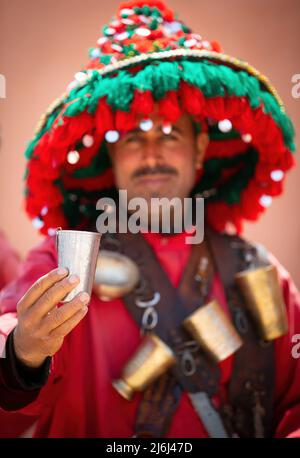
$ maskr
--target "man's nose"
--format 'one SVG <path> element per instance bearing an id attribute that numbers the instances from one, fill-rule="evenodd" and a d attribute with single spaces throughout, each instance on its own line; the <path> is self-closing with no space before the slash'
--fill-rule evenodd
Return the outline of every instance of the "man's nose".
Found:
<path id="1" fill-rule="evenodd" d="M 142 153 L 142 156 L 143 160 L 148 166 L 152 167 L 157 164 L 157 162 L 161 160 L 162 156 L 161 151 L 159 147 L 156 142 L 150 141 L 152 142 L 147 142 L 144 146 Z"/>

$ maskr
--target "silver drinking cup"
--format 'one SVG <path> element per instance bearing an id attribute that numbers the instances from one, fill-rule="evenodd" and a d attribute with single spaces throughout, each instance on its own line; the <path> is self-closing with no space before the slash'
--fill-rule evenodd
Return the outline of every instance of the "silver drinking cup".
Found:
<path id="1" fill-rule="evenodd" d="M 58 267 L 63 267 L 68 269 L 69 273 L 78 275 L 80 279 L 80 283 L 64 298 L 63 302 L 70 301 L 80 292 L 86 292 L 91 295 L 94 280 L 99 249 L 100 244 L 101 234 L 95 232 L 91 232 L 71 230 L 62 230 L 58 229 L 56 233 L 56 244 L 58 255 Z"/>

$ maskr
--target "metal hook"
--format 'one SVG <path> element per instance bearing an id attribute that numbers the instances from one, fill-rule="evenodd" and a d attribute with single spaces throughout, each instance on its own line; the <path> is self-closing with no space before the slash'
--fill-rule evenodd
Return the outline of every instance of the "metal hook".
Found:
<path id="1" fill-rule="evenodd" d="M 161 297 L 159 292 L 155 292 L 152 299 L 148 301 L 143 301 L 137 298 L 135 301 L 136 306 L 143 308 L 153 307 L 153 306 L 157 305 L 160 300 L 160 296 Z"/>

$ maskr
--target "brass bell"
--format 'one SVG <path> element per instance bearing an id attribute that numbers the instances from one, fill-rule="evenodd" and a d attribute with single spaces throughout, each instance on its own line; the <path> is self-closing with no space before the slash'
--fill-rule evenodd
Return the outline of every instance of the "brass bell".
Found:
<path id="1" fill-rule="evenodd" d="M 208 352 L 214 360 L 218 362 L 224 360 L 238 350 L 242 344 L 242 340 L 217 300 L 213 300 L 197 310 L 187 318 L 184 320 L 183 325 L 187 331 L 191 334 L 204 350 Z"/>
<path id="2" fill-rule="evenodd" d="M 261 267 L 253 270 L 244 271 L 236 274 L 236 282 L 239 287 L 248 308 L 258 326 L 263 339 L 269 341 L 280 337 L 288 332 L 288 323 L 287 314 L 282 291 L 280 286 L 276 266 L 270 265 L 265 267 Z"/>
<path id="3" fill-rule="evenodd" d="M 116 252 L 105 250 L 101 250 L 99 253 L 96 268 L 95 280 L 93 289 L 97 296 L 104 300 L 109 300 L 124 296 L 134 289 L 138 282 L 140 277 L 138 266 L 128 257 Z"/>
<path id="4" fill-rule="evenodd" d="M 146 334 L 140 346 L 132 357 L 125 366 L 122 372 L 120 379 L 114 380 L 112 384 L 122 397 L 128 400 L 130 400 L 135 391 L 142 391 L 152 382 L 177 362 L 174 354 L 170 348 L 158 337 L 154 334 Z"/>

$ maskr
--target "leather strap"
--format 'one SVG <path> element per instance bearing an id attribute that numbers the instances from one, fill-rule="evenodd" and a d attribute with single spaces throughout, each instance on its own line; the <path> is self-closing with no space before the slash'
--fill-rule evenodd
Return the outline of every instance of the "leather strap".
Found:
<path id="1" fill-rule="evenodd" d="M 244 344 L 236 353 L 234 357 L 233 367 L 228 390 L 228 399 L 224 403 L 222 410 L 227 429 L 241 437 L 267 437 L 271 435 L 273 397 L 275 373 L 274 354 L 274 347 L 272 342 L 263 342 L 260 338 L 256 326 L 244 305 L 243 299 L 235 285 L 235 274 L 246 269 L 269 265 L 267 252 L 263 246 L 251 244 L 236 236 L 221 235 L 208 228 L 207 235 L 222 282 L 233 321 L 243 340 Z"/>
<path id="2" fill-rule="evenodd" d="M 113 245 L 124 255 L 128 256 L 138 264 L 143 281 L 141 287 L 124 297 L 125 305 L 137 323 L 141 327 L 145 310 L 136 306 L 137 297 L 144 302 L 150 301 L 158 291 L 160 295 L 160 299 L 157 305 L 158 321 L 154 332 L 171 347 L 177 356 L 179 362 L 168 374 L 164 374 L 157 382 L 146 389 L 138 411 L 136 433 L 141 437 L 159 437 L 165 434 L 171 419 L 172 415 L 178 404 L 182 390 L 192 393 L 205 392 L 210 396 L 214 395 L 218 389 L 220 373 L 219 367 L 203 352 L 181 325 L 183 320 L 196 309 L 204 305 L 213 275 L 213 262 L 206 243 L 199 245 L 193 245 L 190 260 L 183 275 L 179 289 L 175 289 L 160 265 L 152 249 L 141 234 L 116 234 L 113 238 Z M 107 244 L 111 241 L 106 237 L 101 246 L 107 250 Z M 162 392 L 158 387 L 165 386 L 164 396 L 158 396 L 157 394 Z M 151 421 L 149 421 L 149 407 L 151 403 L 151 410 Z M 174 385 L 174 378 L 178 382 Z M 152 396 L 155 391 L 156 396 Z"/>
<path id="3" fill-rule="evenodd" d="M 147 300 L 152 299 L 154 291 L 162 293 L 159 303 L 159 319 L 154 332 L 178 353 L 190 339 L 180 327 L 182 320 L 196 308 L 204 304 L 210 281 L 195 282 L 195 272 L 199 266 L 195 260 L 210 257 L 211 251 L 223 284 L 234 323 L 245 343 L 235 355 L 233 368 L 228 391 L 228 399 L 224 399 L 221 411 L 228 431 L 232 434 L 241 437 L 261 437 L 270 435 L 273 396 L 274 364 L 273 345 L 260 341 L 256 328 L 244 306 L 243 301 L 234 283 L 235 273 L 249 268 L 250 263 L 254 267 L 269 264 L 266 253 L 261 247 L 252 245 L 237 237 L 220 234 L 207 228 L 205 236 L 208 245 L 204 243 L 198 246 L 193 246 L 191 256 L 180 287 L 180 293 L 174 289 L 151 249 L 141 235 L 117 234 L 118 250 L 131 258 L 138 264 L 145 282 L 141 289 Z M 141 437 L 160 437 L 166 434 L 173 414 L 179 402 L 181 390 L 193 393 L 205 392 L 210 397 L 217 392 L 219 382 L 219 367 L 211 362 L 207 356 L 197 350 L 196 359 L 197 369 L 193 377 L 182 376 L 182 368 L 178 365 L 145 390 L 138 412 L 136 430 Z M 124 298 L 126 306 L 140 327 L 142 312 L 135 305 L 135 294 L 132 293 Z M 214 264 L 210 261 L 210 267 Z"/>

